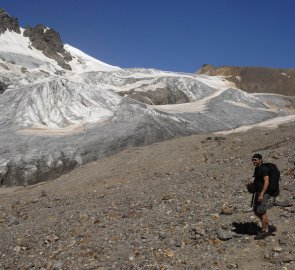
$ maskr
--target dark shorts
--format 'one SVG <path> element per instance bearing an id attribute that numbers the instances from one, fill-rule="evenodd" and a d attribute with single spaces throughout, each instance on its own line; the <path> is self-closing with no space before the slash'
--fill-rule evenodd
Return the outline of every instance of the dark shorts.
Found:
<path id="1" fill-rule="evenodd" d="M 268 194 L 264 194 L 263 201 L 261 202 L 262 203 L 258 202 L 258 199 L 259 193 L 256 193 L 254 198 L 254 202 L 253 207 L 254 213 L 263 214 L 265 214 L 267 211 L 269 203 L 270 195 Z"/>

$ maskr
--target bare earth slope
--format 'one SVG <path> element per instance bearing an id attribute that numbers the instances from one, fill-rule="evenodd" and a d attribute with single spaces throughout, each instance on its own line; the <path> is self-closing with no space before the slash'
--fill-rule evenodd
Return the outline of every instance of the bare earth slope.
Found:
<path id="1" fill-rule="evenodd" d="M 245 67 L 225 66 L 215 67 L 211 65 L 205 65 L 196 73 L 216 76 L 219 75 L 228 76 L 227 79 L 235 83 L 236 87 L 245 91 L 249 93 L 272 93 L 291 96 L 295 96 L 295 69 L 274 68 L 254 67 Z"/>
<path id="2" fill-rule="evenodd" d="M 295 139 L 294 132 L 295 122 L 274 129 L 256 128 L 243 133 L 195 135 L 154 144 L 146 147 L 132 148 L 107 158 L 86 165 L 52 181 L 29 187 L 0 188 L 0 269 L 7 269 L 236 269 L 295 269 L 294 185 Z M 261 152 L 266 160 L 277 163 L 282 173 L 282 188 L 281 195 L 269 212 L 272 219 L 278 228 L 277 234 L 264 240 L 254 241 L 253 237 L 258 228 L 257 220 L 249 209 L 251 195 L 245 190 L 244 185 L 251 177 L 253 169 L 250 159 L 254 152 Z"/>

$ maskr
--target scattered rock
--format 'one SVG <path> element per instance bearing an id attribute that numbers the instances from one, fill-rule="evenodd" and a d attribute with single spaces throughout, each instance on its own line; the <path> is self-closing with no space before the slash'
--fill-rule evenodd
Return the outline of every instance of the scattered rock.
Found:
<path id="1" fill-rule="evenodd" d="M 295 182 L 292 183 L 286 187 L 287 190 L 291 192 L 295 192 Z"/>
<path id="2" fill-rule="evenodd" d="M 276 206 L 287 207 L 293 206 L 293 202 L 291 200 L 285 199 L 277 199 L 275 202 L 275 204 Z"/>
<path id="3" fill-rule="evenodd" d="M 274 246 L 272 250 L 276 252 L 282 252 L 283 250 L 283 248 L 279 246 L 276 246 L 275 248 Z"/>
<path id="4" fill-rule="evenodd" d="M 218 240 L 219 239 L 223 241 L 229 240 L 232 239 L 233 236 L 231 232 L 230 231 L 222 230 L 224 229 L 219 229 L 217 233 Z"/>
<path id="5" fill-rule="evenodd" d="M 225 215 L 232 215 L 233 213 L 233 206 L 229 205 L 228 203 L 224 203 L 221 209 L 221 213 Z"/>

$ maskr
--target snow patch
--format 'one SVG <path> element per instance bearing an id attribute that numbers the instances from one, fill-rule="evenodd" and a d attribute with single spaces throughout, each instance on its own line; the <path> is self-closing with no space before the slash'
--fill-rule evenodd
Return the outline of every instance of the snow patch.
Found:
<path id="1" fill-rule="evenodd" d="M 70 44 L 65 44 L 64 46 L 65 50 L 69 52 L 73 57 L 72 61 L 68 62 L 71 66 L 72 67 L 72 71 L 78 73 L 82 73 L 90 71 L 109 71 L 120 70 L 120 68 L 119 67 L 110 65 L 96 59 L 86 54 L 80 50 L 69 45 Z"/>
<path id="2" fill-rule="evenodd" d="M 295 121 L 295 115 L 290 115 L 288 116 L 284 116 L 278 117 L 268 120 L 264 121 L 251 125 L 246 125 L 239 127 L 235 129 L 224 131 L 220 131 L 214 133 L 218 134 L 222 134 L 224 135 L 233 133 L 244 132 L 253 128 L 260 127 L 264 127 L 272 129 L 276 128 L 281 124 L 290 122 Z"/>

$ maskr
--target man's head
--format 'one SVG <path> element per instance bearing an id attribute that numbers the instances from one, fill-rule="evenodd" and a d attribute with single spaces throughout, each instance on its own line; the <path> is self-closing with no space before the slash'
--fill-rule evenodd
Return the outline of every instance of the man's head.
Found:
<path id="1" fill-rule="evenodd" d="M 256 165 L 256 167 L 261 165 L 262 163 L 262 155 L 258 153 L 257 153 L 253 155 L 252 158 L 252 162 L 255 167 Z"/>

